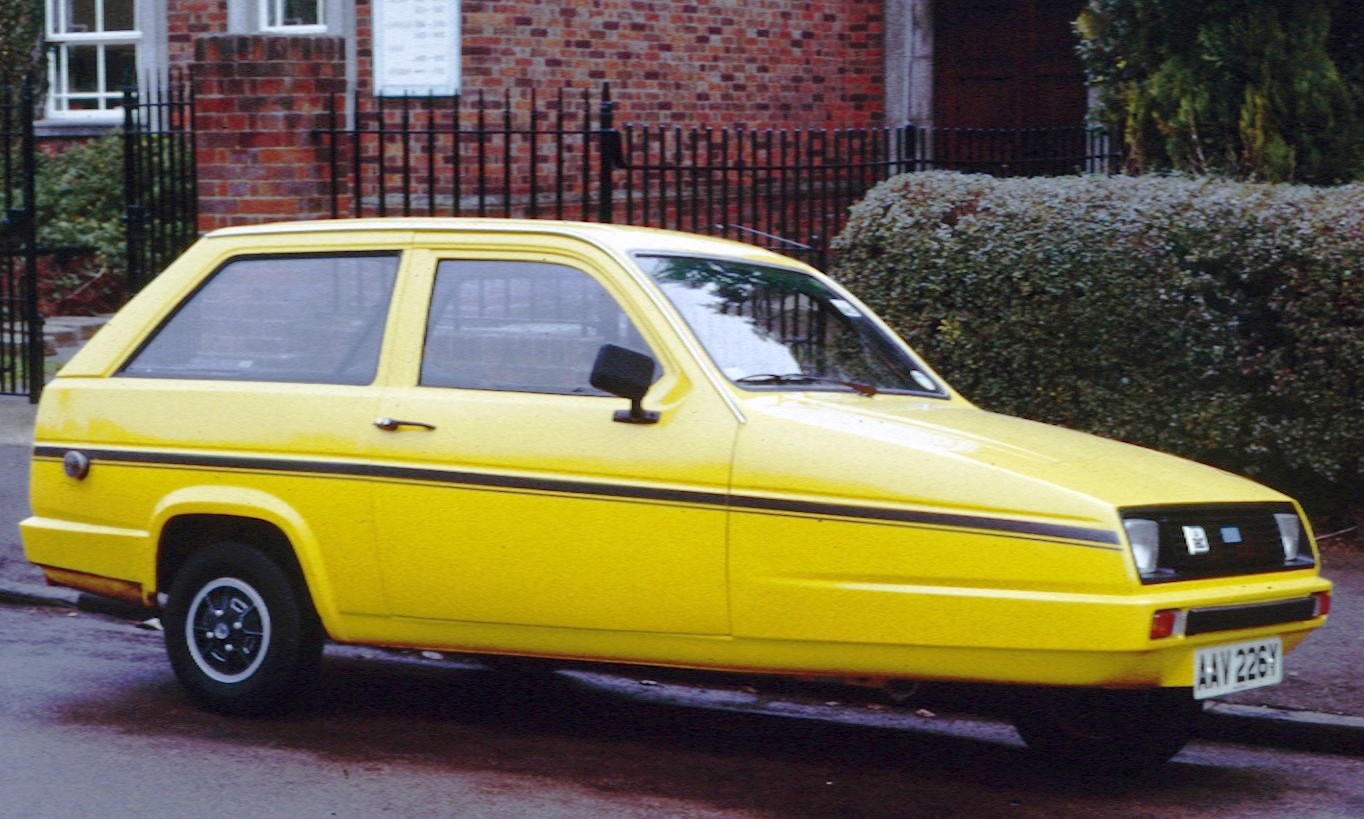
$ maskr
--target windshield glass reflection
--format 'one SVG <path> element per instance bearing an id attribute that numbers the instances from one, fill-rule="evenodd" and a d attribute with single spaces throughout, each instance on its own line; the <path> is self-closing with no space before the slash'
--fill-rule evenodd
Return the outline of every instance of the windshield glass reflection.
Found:
<path id="1" fill-rule="evenodd" d="M 831 390 L 873 395 L 882 392 L 945 395 L 945 390 L 853 303 L 818 280 L 801 272 L 728 260 L 670 256 L 640 256 L 638 261 L 679 311 L 724 375 L 746 389 Z"/>

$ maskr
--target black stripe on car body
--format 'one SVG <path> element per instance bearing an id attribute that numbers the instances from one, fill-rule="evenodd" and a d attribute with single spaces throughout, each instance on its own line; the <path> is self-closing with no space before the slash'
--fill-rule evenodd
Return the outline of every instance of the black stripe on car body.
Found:
<path id="1" fill-rule="evenodd" d="M 603 498 L 711 506 L 753 513 L 850 519 L 867 522 L 975 530 L 1015 537 L 1061 540 L 1087 546 L 1118 550 L 1121 543 L 1117 532 L 1076 526 L 886 507 L 872 507 L 756 496 L 499 474 L 331 460 L 309 460 L 128 450 L 80 449 L 90 460 L 149 465 L 372 478 L 456 485 L 497 490 L 553 493 Z M 61 459 L 72 447 L 34 446 L 34 457 Z"/>

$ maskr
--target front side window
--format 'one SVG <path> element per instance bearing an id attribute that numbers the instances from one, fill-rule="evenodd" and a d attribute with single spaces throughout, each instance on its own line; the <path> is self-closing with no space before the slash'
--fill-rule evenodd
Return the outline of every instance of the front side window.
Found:
<path id="1" fill-rule="evenodd" d="M 752 390 L 852 390 L 865 395 L 880 393 L 906 393 L 946 397 L 946 391 L 895 341 L 853 303 L 820 280 L 799 271 L 744 263 L 736 260 L 642 255 L 637 259 L 689 325 L 719 369 L 735 384 Z"/>
<path id="2" fill-rule="evenodd" d="M 49 94 L 50 114 L 97 117 L 121 108 L 123 85 L 137 80 L 139 46 L 143 40 L 135 0 L 47 0 L 47 39 L 50 45 L 51 83 Z"/>
<path id="3" fill-rule="evenodd" d="M 233 260 L 222 267 L 160 327 L 119 374 L 140 377 L 362 385 L 370 383 L 375 375 L 399 258 L 396 253 L 256 257 Z"/>
<path id="4" fill-rule="evenodd" d="M 560 264 L 539 262 L 446 260 L 438 265 L 428 320 L 420 380 L 422 386 L 561 394 L 605 395 L 588 383 L 599 348 L 610 343 L 650 355 L 649 349 L 623 310 L 601 284 L 581 270 Z"/>
<path id="5" fill-rule="evenodd" d="M 266 31 L 284 31 L 290 33 L 303 33 L 325 30 L 326 25 L 324 0 L 259 0 L 261 7 L 261 30 Z"/>

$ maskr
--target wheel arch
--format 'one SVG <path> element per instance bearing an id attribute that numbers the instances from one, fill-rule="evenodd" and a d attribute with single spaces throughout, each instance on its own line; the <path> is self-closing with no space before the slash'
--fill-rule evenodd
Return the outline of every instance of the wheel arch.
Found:
<path id="1" fill-rule="evenodd" d="M 176 574 L 194 553 L 217 543 L 238 542 L 258 549 L 277 563 L 288 575 L 303 599 L 310 601 L 317 616 L 325 625 L 329 599 L 321 567 L 317 564 L 315 540 L 301 518 L 289 508 L 276 509 L 281 502 L 272 497 L 257 499 L 262 502 L 242 503 L 240 498 L 229 501 L 182 497 L 163 505 L 154 528 L 156 548 L 154 574 L 156 589 L 161 592 L 169 590 Z"/>
<path id="2" fill-rule="evenodd" d="M 237 515 L 192 513 L 177 516 L 169 520 L 163 528 L 158 542 L 156 576 L 158 589 L 167 589 L 178 572 L 193 553 L 209 546 L 226 541 L 237 542 L 260 549 L 299 582 L 305 582 L 303 571 L 289 538 L 277 525 L 262 519 Z"/>

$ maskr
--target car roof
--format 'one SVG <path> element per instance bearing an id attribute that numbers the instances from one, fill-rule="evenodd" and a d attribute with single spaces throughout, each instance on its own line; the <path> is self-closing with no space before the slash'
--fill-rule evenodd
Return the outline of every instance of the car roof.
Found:
<path id="1" fill-rule="evenodd" d="M 210 233 L 204 238 L 261 236 L 283 234 L 349 234 L 367 232 L 444 233 L 535 233 L 578 238 L 608 250 L 624 254 L 648 252 L 741 258 L 749 261 L 788 265 L 797 264 L 791 258 L 750 244 L 697 234 L 643 227 L 602 223 L 531 219 L 436 217 L 390 217 L 280 222 L 222 228 Z"/>

